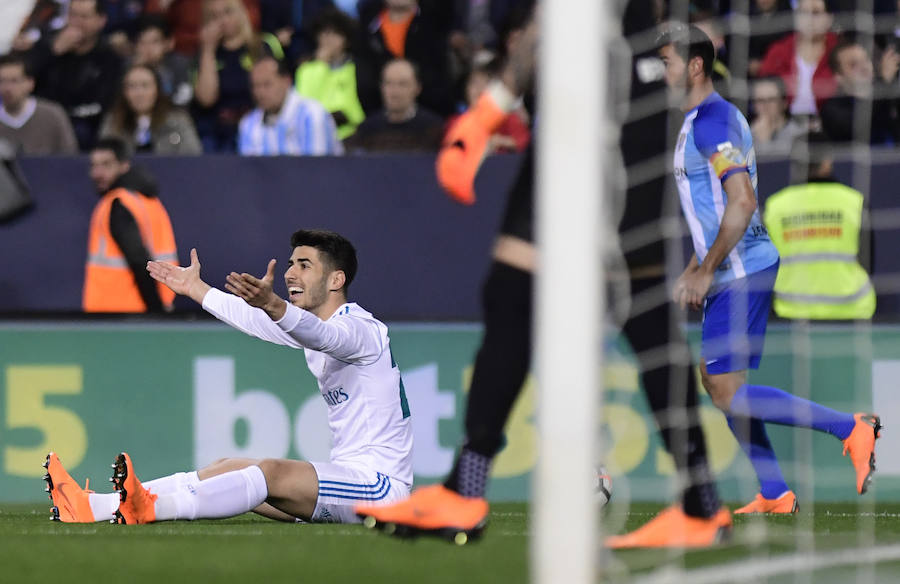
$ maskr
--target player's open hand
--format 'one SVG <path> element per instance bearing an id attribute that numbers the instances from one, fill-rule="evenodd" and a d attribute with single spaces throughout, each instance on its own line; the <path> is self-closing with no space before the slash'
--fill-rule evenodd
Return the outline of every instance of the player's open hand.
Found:
<path id="1" fill-rule="evenodd" d="M 168 287 L 177 294 L 189 296 L 202 303 L 202 295 L 209 289 L 202 281 L 200 277 L 200 264 L 196 249 L 192 248 L 190 253 L 191 261 L 189 266 L 183 267 L 160 261 L 148 261 L 147 270 L 152 278 Z M 199 296 L 199 301 L 195 296 Z"/>
<path id="2" fill-rule="evenodd" d="M 231 272 L 226 278 L 226 290 L 240 297 L 252 306 L 260 308 L 268 312 L 274 308 L 284 308 L 284 300 L 280 298 L 273 292 L 274 272 L 276 260 L 272 258 L 268 264 L 266 272 L 262 278 L 258 278 L 250 274 Z"/>

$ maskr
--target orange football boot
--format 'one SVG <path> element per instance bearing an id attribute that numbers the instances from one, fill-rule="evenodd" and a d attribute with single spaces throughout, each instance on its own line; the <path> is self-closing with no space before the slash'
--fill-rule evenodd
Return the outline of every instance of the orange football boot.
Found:
<path id="1" fill-rule="evenodd" d="M 480 537 L 486 525 L 489 507 L 486 499 L 465 497 L 439 484 L 420 488 L 414 491 L 410 497 L 398 503 L 382 506 L 363 504 L 355 506 L 355 513 L 362 519 L 365 526 L 369 528 L 378 528 L 387 533 L 401 537 L 411 537 L 422 534 L 441 537 L 460 545 Z"/>
<path id="2" fill-rule="evenodd" d="M 468 205 L 475 203 L 474 181 L 481 164 L 487 154 L 489 141 L 492 134 L 502 123 L 508 114 L 496 102 L 489 91 L 485 91 L 468 111 L 462 114 L 445 137 L 436 160 L 436 170 L 438 181 L 445 191 L 456 201 Z"/>
<path id="3" fill-rule="evenodd" d="M 795 493 L 792 491 L 787 491 L 777 498 L 773 499 L 766 499 L 759 492 L 755 497 L 753 501 L 746 505 L 735 510 L 733 514 L 754 514 L 758 513 L 781 514 L 794 514 L 798 512 L 799 507 Z"/>
<path id="4" fill-rule="evenodd" d="M 732 518 L 730 513 L 724 506 L 712 517 L 707 519 L 693 517 L 686 515 L 680 505 L 673 505 L 660 512 L 655 518 L 636 530 L 626 534 L 608 537 L 605 544 L 612 549 L 647 548 L 689 548 L 708 547 L 727 540 L 732 533 Z"/>
<path id="5" fill-rule="evenodd" d="M 124 452 L 117 456 L 115 462 L 111 465 L 114 470 L 111 480 L 120 497 L 120 504 L 111 523 L 128 524 L 140 524 L 155 522 L 155 502 L 158 496 L 145 489 L 139 480 L 134 470 L 133 464 L 128 454 Z"/>
<path id="6" fill-rule="evenodd" d="M 63 466 L 55 452 L 49 452 L 43 465 L 48 471 L 43 477 L 47 484 L 45 490 L 53 503 L 51 520 L 72 523 L 93 523 L 95 519 L 91 509 L 88 495 L 93 491 L 87 490 L 88 482 L 83 490 L 69 474 Z"/>
<path id="7" fill-rule="evenodd" d="M 873 477 L 875 469 L 875 456 L 874 449 L 876 439 L 880 437 L 881 423 L 879 416 L 860 412 L 854 414 L 856 424 L 851 433 L 843 442 L 843 455 L 849 454 L 856 472 L 857 482 L 857 490 L 860 495 L 866 493 Z"/>

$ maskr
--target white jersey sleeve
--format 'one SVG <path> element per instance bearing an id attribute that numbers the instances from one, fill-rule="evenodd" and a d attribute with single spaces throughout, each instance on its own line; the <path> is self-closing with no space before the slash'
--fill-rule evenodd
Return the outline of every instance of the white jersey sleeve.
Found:
<path id="1" fill-rule="evenodd" d="M 249 305 L 243 299 L 215 288 L 211 288 L 203 298 L 202 307 L 216 318 L 249 335 L 277 344 L 298 348 L 304 348 L 301 344 L 281 329 L 263 310 Z"/>
<path id="2" fill-rule="evenodd" d="M 341 361 L 363 365 L 370 364 L 376 361 L 384 350 L 384 344 L 380 330 L 374 321 L 353 316 L 346 310 L 341 309 L 327 321 L 323 321 L 314 314 L 289 304 L 285 315 L 275 325 L 303 347 L 326 354 Z"/>
<path id="3" fill-rule="evenodd" d="M 263 310 L 250 306 L 241 298 L 213 288 L 204 296 L 202 307 L 218 319 L 247 334 L 273 343 L 298 348 L 305 348 L 324 353 L 342 361 L 365 365 L 376 361 L 383 350 L 383 340 L 377 325 L 372 321 L 348 316 L 341 311 L 328 321 L 323 321 L 314 314 L 287 303 L 285 315 L 279 321 L 272 321 Z"/>

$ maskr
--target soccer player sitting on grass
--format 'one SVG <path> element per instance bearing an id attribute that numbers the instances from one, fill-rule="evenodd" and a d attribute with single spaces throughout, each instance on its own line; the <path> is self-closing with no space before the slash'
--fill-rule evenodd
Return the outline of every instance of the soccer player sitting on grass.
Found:
<path id="1" fill-rule="evenodd" d="M 359 522 L 352 507 L 359 502 L 395 502 L 408 496 L 413 477 L 411 465 L 412 433 L 409 412 L 399 370 L 391 353 L 387 327 L 355 303 L 347 301 L 347 290 L 357 270 L 356 251 L 347 239 L 330 231 L 300 230 L 291 236 L 292 251 L 284 277 L 290 300 L 286 301 L 272 291 L 276 261 L 270 260 L 264 278 L 231 272 L 226 279 L 227 294 L 208 285 L 201 278 L 197 250 L 192 250 L 188 268 L 152 261 L 146 266 L 152 277 L 178 293 L 192 298 L 219 319 L 248 334 L 273 343 L 301 349 L 327 404 L 333 446 L 329 463 L 281 459 L 224 459 L 195 472 L 178 473 L 141 484 L 128 453 L 117 455 L 112 479 L 117 493 L 99 494 L 80 489 L 53 452 L 47 456 L 47 479 L 55 518 L 65 522 L 115 521 L 130 524 L 159 521 L 228 518 L 251 510 L 273 519 L 321 522 Z"/>
<path id="2" fill-rule="evenodd" d="M 780 257 L 759 217 L 756 191 L 757 169 L 750 128 L 740 111 L 714 91 L 710 76 L 715 55 L 712 41 L 697 27 L 674 24 L 660 39 L 660 55 L 666 65 L 666 82 L 685 115 L 674 153 L 674 171 L 684 214 L 690 227 L 695 254 L 674 287 L 674 300 L 684 306 L 703 310 L 702 343 L 700 367 L 703 384 L 716 406 L 725 413 L 730 428 L 756 471 L 762 489 L 753 501 L 734 513 L 796 513 L 797 499 L 784 480 L 765 429 L 767 423 L 809 428 L 828 433 L 843 441 L 844 454 L 849 454 L 856 473 L 856 487 L 859 494 L 865 493 L 875 468 L 874 446 L 881 427 L 878 415 L 841 413 L 773 387 L 748 384 L 747 370 L 759 367 Z"/>

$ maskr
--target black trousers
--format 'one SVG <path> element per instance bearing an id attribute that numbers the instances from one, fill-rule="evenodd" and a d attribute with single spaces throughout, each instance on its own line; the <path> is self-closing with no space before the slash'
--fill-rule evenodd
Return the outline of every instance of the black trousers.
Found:
<path id="1" fill-rule="evenodd" d="M 696 379 L 687 345 L 675 318 L 673 305 L 666 298 L 664 278 L 658 277 L 632 281 L 632 313 L 625 325 L 624 331 L 641 365 L 641 375 L 646 397 L 656 419 L 663 441 L 675 460 L 676 466 L 689 480 L 685 490 L 686 501 L 693 496 L 691 485 L 708 485 L 712 482 L 706 461 L 706 445 L 699 423 Z M 530 367 L 532 351 L 531 343 L 533 298 L 533 279 L 531 274 L 498 262 L 493 262 L 483 287 L 484 336 L 476 358 L 465 418 L 466 448 L 484 456 L 493 457 L 503 445 L 504 437 L 503 429 Z M 655 301 L 644 302 L 648 295 L 662 295 Z M 452 487 L 457 472 L 455 468 L 447 483 Z"/>

